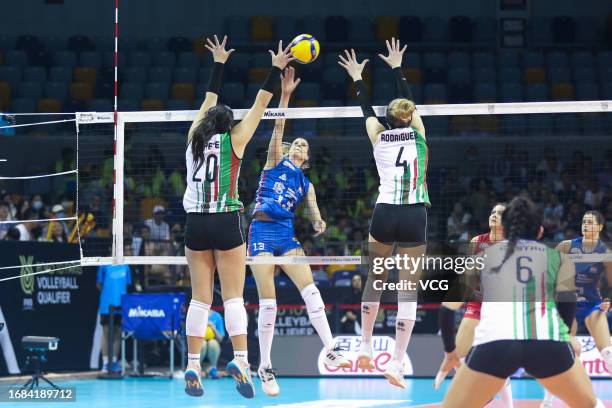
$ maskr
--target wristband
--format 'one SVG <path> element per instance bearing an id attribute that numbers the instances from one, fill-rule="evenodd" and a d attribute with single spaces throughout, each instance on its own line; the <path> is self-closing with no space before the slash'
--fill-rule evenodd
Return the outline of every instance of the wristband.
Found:
<path id="1" fill-rule="evenodd" d="M 261 87 L 261 89 L 271 93 L 273 93 L 274 88 L 276 84 L 280 79 L 281 69 L 275 66 L 272 66 L 265 80 Z"/>
<path id="2" fill-rule="evenodd" d="M 223 63 L 215 62 L 212 70 L 210 76 L 208 84 L 207 91 L 218 95 L 220 92 L 222 81 L 222 77 L 223 73 L 224 65 Z"/>

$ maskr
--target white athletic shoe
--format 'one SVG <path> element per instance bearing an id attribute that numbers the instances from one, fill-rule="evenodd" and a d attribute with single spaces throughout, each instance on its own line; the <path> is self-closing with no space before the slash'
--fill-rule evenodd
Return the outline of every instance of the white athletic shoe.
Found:
<path id="1" fill-rule="evenodd" d="M 280 390 L 278 384 L 276 380 L 276 373 L 271 366 L 266 367 L 260 367 L 257 372 L 261 382 L 262 389 L 265 394 L 269 396 L 279 396 Z"/>
<path id="2" fill-rule="evenodd" d="M 340 355 L 339 349 L 336 347 L 327 351 L 324 363 L 329 366 L 344 368 L 351 368 L 351 362 L 345 358 L 341 353 Z"/>
<path id="3" fill-rule="evenodd" d="M 372 352 L 371 345 L 362 341 L 359 353 L 357 359 L 358 368 L 362 370 L 374 370 L 374 365 L 372 362 Z"/>
<path id="4" fill-rule="evenodd" d="M 393 385 L 403 389 L 406 388 L 406 383 L 404 377 L 403 371 L 404 365 L 396 359 L 392 359 L 384 373 L 384 377 Z"/>

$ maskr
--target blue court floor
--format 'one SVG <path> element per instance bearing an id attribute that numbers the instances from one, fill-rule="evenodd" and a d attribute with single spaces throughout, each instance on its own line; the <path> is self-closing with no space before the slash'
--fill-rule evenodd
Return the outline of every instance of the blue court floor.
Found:
<path id="1" fill-rule="evenodd" d="M 432 379 L 408 379 L 408 389 L 401 390 L 389 385 L 385 379 L 350 379 L 278 378 L 281 389 L 280 396 L 273 398 L 265 396 L 258 387 L 255 398 L 250 400 L 244 399 L 235 391 L 233 379 L 207 380 L 205 384 L 205 395 L 201 398 L 188 397 L 183 391 L 183 381 L 179 379 L 140 379 L 126 377 L 122 380 L 86 380 L 58 382 L 60 386 L 76 386 L 77 401 L 58 405 L 57 403 L 0 403 L 0 408 L 13 406 L 23 408 L 29 406 L 41 408 L 61 406 L 91 408 L 118 408 L 225 407 L 324 408 L 372 408 L 385 407 L 394 408 L 423 406 L 440 402 L 449 383 L 448 379 L 439 392 L 432 389 Z M 520 407 L 537 407 L 535 401 L 541 398 L 543 394 L 541 387 L 533 380 L 518 379 L 512 381 L 514 398 Z M 594 381 L 595 393 L 603 400 L 612 400 L 612 381 L 608 380 Z M 557 401 L 555 407 L 564 406 Z M 612 407 L 612 402 L 607 402 L 606 406 Z M 256 379 L 256 387 L 260 384 Z"/>

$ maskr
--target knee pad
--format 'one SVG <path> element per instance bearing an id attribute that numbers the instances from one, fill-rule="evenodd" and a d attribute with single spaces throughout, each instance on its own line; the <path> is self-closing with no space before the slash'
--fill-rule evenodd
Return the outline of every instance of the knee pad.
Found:
<path id="1" fill-rule="evenodd" d="M 208 317 L 211 306 L 210 304 L 206 304 L 192 299 L 187 312 L 186 321 L 186 332 L 187 336 L 200 337 L 204 338 L 208 322 Z"/>
<path id="2" fill-rule="evenodd" d="M 224 302 L 225 316 L 225 325 L 229 336 L 232 337 L 240 335 L 246 335 L 247 333 L 248 319 L 243 298 L 233 298 L 227 300 Z"/>
<path id="3" fill-rule="evenodd" d="M 398 311 L 396 319 L 399 320 L 411 320 L 416 321 L 417 302 L 406 302 L 398 301 Z"/>
<path id="4" fill-rule="evenodd" d="M 308 314 L 311 320 L 313 317 L 326 316 L 325 311 L 325 306 L 318 289 L 314 284 L 311 284 L 302 289 L 301 294 L 306 306 Z"/>
<path id="5" fill-rule="evenodd" d="M 259 305 L 258 324 L 258 332 L 269 331 L 273 331 L 275 323 L 277 312 L 277 308 L 276 299 L 260 299 Z"/>

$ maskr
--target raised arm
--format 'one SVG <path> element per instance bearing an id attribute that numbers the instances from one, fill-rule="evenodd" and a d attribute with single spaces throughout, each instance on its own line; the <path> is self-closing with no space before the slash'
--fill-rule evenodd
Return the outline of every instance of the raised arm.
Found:
<path id="1" fill-rule="evenodd" d="M 310 184 L 307 195 L 307 200 L 306 204 L 307 210 L 307 216 L 311 223 L 315 232 L 314 236 L 317 236 L 323 233 L 326 229 L 326 223 L 322 218 L 318 207 L 316 195 L 314 186 Z"/>
<path id="2" fill-rule="evenodd" d="M 220 44 L 216 34 L 214 37 L 214 43 L 207 37 L 205 47 L 212 53 L 214 61 L 214 65 L 210 75 L 205 99 L 190 128 L 188 135 L 188 142 L 190 141 L 194 130 L 195 130 L 209 109 L 217 104 L 218 96 L 221 86 L 224 65 L 229 57 L 235 50 L 233 49 L 226 51 L 225 47 L 227 40 L 227 36 L 224 36 L 223 40 Z"/>
<path id="3" fill-rule="evenodd" d="M 280 41 L 276 55 L 273 51 L 269 50 L 272 57 L 272 67 L 260 90 L 257 95 L 254 103 L 241 122 L 232 129 L 231 134 L 231 138 L 235 153 L 242 156 L 245 148 L 252 137 L 267 107 L 273 96 L 273 90 L 276 82 L 280 77 L 282 71 L 293 58 L 290 50 L 291 44 L 283 50 L 282 45 L 282 41 Z"/>
<path id="4" fill-rule="evenodd" d="M 372 145 L 376 143 L 379 133 L 383 131 L 384 127 L 378 120 L 367 95 L 362 78 L 362 73 L 365 65 L 368 61 L 367 59 L 358 64 L 354 49 L 351 49 L 351 52 L 345 49 L 345 55 L 340 54 L 338 64 L 345 69 L 354 82 L 357 92 L 357 94 L 366 123 L 366 129 Z"/>
<path id="5" fill-rule="evenodd" d="M 378 54 L 378 56 L 390 66 L 394 73 L 397 93 L 399 98 L 405 98 L 414 101 L 408 81 L 404 77 L 402 69 L 402 63 L 403 55 L 407 47 L 407 45 L 400 49 L 400 43 L 399 39 L 392 38 L 390 43 L 388 39 L 386 43 L 388 55 Z"/>
<path id="6" fill-rule="evenodd" d="M 283 136 L 286 118 L 280 117 L 275 120 L 275 124 L 269 146 L 267 156 L 267 160 L 264 168 L 269 169 L 275 167 L 280 161 L 283 156 L 282 149 Z M 292 94 L 301 80 L 299 78 L 295 80 L 295 71 L 293 67 L 288 67 L 285 71 L 285 75 L 281 74 L 281 87 L 282 91 L 279 103 L 279 108 L 287 108 Z"/>
<path id="7" fill-rule="evenodd" d="M 388 55 L 378 54 L 378 56 L 390 66 L 394 74 L 397 92 L 400 98 L 408 99 L 415 102 L 408 82 L 404 76 L 402 69 L 402 63 L 403 55 L 407 47 L 407 45 L 400 49 L 400 43 L 399 39 L 392 38 L 391 41 L 387 40 L 386 43 Z M 412 115 L 411 126 L 424 136 L 425 136 L 425 127 L 419 113 L 415 110 Z"/>

